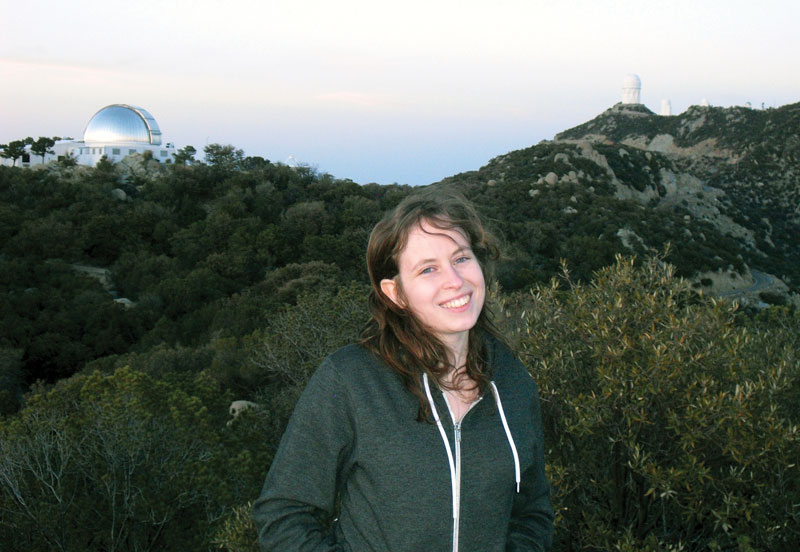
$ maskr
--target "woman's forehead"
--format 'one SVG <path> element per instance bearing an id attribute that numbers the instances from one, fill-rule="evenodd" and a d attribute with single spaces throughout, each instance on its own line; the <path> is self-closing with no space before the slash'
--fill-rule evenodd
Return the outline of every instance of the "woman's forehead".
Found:
<path id="1" fill-rule="evenodd" d="M 409 229 L 403 248 L 397 254 L 398 268 L 403 259 L 407 261 L 412 257 L 416 258 L 431 255 L 443 246 L 449 255 L 457 251 L 471 249 L 470 242 L 465 233 L 459 227 L 444 228 L 423 222 Z"/>
<path id="2" fill-rule="evenodd" d="M 445 237 L 461 245 L 465 245 L 469 246 L 470 242 L 469 238 L 464 230 L 457 226 L 449 226 L 426 219 L 422 219 L 415 225 L 411 229 L 409 233 L 409 238 L 412 233 L 416 233 L 418 237 L 425 238 L 425 236 L 436 236 Z"/>
<path id="3" fill-rule="evenodd" d="M 445 237 L 459 246 L 471 249 L 471 241 L 467 233 L 461 228 L 450 223 L 449 219 L 444 218 L 423 218 L 408 227 L 407 231 L 402 234 L 399 241 L 395 245 L 394 250 L 391 256 L 395 266 L 399 267 L 399 260 L 405 250 L 406 250 L 413 233 L 417 242 L 427 237 Z"/>

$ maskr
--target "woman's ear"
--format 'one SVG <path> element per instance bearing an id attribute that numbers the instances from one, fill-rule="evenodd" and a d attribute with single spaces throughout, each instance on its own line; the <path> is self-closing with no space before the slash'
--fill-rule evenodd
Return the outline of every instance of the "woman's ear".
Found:
<path id="1" fill-rule="evenodd" d="M 380 283 L 381 290 L 396 305 L 401 308 L 404 308 L 403 302 L 401 300 L 399 296 L 398 283 L 393 279 L 383 279 Z"/>

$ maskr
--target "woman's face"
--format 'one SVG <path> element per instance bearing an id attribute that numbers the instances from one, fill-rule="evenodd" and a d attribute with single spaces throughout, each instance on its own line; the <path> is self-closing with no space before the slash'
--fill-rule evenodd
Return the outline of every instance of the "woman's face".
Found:
<path id="1" fill-rule="evenodd" d="M 475 324 L 483 308 L 485 297 L 485 283 L 482 270 L 465 234 L 459 229 L 438 229 L 424 220 L 410 231 L 407 242 L 398 259 L 398 276 L 394 279 L 384 279 L 381 283 L 382 290 L 393 302 L 411 311 L 417 319 L 429 327 L 446 344 L 454 348 L 459 342 L 465 343 L 468 332 Z"/>

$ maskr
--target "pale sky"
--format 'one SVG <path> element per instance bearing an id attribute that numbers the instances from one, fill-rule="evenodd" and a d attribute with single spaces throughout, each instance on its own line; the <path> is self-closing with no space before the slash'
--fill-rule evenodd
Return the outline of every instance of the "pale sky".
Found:
<path id="1" fill-rule="evenodd" d="M 670 99 L 674 115 L 705 99 L 712 105 L 779 106 L 800 101 L 800 31 L 800 1 L 619 0 L 406 0 L 399 2 L 348 0 L 130 0 L 0 1 L 0 143 L 29 136 L 71 136 L 80 140 L 91 115 L 108 104 L 125 103 L 146 108 L 157 120 L 165 141 L 202 148 L 209 143 L 232 144 L 249 154 L 284 162 L 290 157 L 338 177 L 359 182 L 427 184 L 460 172 L 478 169 L 495 156 L 532 145 L 590 119 L 620 100 L 624 75 L 635 72 L 642 80 L 641 102 L 659 114 L 662 99 Z"/>

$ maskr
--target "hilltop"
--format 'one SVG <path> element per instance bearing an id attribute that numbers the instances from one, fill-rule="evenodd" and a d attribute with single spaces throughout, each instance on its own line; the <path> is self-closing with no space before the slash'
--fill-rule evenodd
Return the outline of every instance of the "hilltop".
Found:
<path id="1" fill-rule="evenodd" d="M 682 275 L 693 279 L 696 286 L 716 295 L 735 296 L 752 303 L 784 303 L 800 291 L 800 157 L 800 103 L 764 110 L 694 106 L 678 116 L 658 116 L 642 105 L 616 104 L 591 120 L 532 147 L 498 156 L 479 170 L 450 177 L 441 184 L 460 186 L 486 206 L 501 198 L 503 206 L 493 214 L 504 221 L 503 226 L 542 235 L 545 239 L 534 238 L 525 251 L 535 263 L 554 254 L 574 258 L 606 256 L 613 251 L 641 253 L 662 248 L 667 241 L 674 247 L 670 259 Z M 567 244 L 578 241 L 582 256 Z"/>

